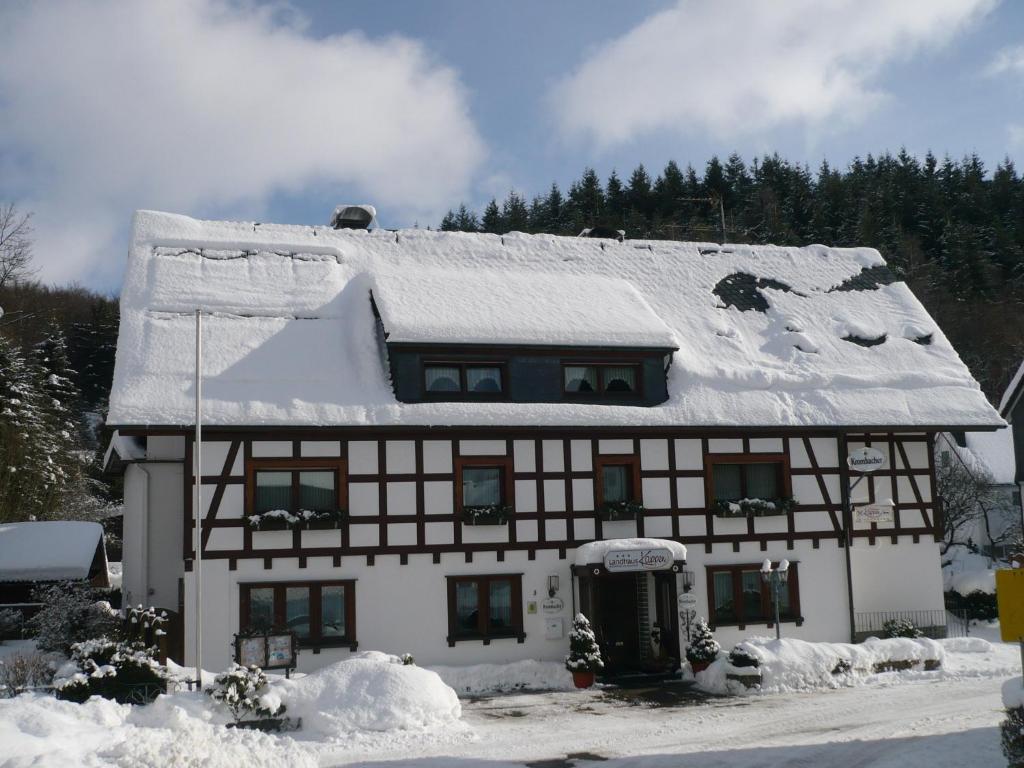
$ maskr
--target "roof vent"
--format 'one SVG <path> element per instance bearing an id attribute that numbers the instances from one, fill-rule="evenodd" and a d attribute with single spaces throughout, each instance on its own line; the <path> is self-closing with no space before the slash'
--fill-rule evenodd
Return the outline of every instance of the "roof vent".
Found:
<path id="1" fill-rule="evenodd" d="M 368 229 L 376 216 L 376 209 L 370 205 L 338 205 L 331 216 L 330 225 L 333 229 Z"/>

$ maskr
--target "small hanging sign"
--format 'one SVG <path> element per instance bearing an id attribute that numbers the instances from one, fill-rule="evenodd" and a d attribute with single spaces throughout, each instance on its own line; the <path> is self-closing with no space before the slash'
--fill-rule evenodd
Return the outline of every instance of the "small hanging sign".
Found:
<path id="1" fill-rule="evenodd" d="M 853 450 L 848 456 L 847 462 L 849 467 L 852 471 L 863 473 L 870 473 L 887 467 L 888 461 L 886 454 L 878 449 L 871 447 L 864 447 Z"/>
<path id="2" fill-rule="evenodd" d="M 542 609 L 545 614 L 556 614 L 562 612 L 564 609 L 564 601 L 558 597 L 548 597 L 541 603 Z"/>

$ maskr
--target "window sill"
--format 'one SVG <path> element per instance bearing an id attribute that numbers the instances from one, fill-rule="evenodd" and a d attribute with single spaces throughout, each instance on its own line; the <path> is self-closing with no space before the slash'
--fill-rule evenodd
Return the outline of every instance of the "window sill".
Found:
<path id="1" fill-rule="evenodd" d="M 321 649 L 342 648 L 347 648 L 354 653 L 358 648 L 358 641 L 341 638 L 340 639 L 322 640 L 299 640 L 298 642 L 300 649 L 312 650 L 314 654 L 319 654 Z"/>
<path id="2" fill-rule="evenodd" d="M 526 634 L 523 632 L 509 632 L 505 633 L 495 633 L 487 635 L 481 635 L 477 634 L 469 635 L 448 635 L 447 642 L 449 647 L 454 647 L 457 642 L 481 642 L 485 645 L 489 645 L 492 640 L 507 639 L 515 639 L 520 644 L 524 643 Z"/>
<path id="3" fill-rule="evenodd" d="M 714 631 L 719 628 L 726 627 L 734 627 L 740 630 L 744 630 L 749 627 L 758 627 L 762 626 L 771 629 L 775 626 L 774 620 L 770 620 L 761 618 L 746 622 L 742 622 L 730 621 L 709 623 L 709 627 Z M 805 620 L 801 615 L 800 617 L 784 618 L 780 618 L 780 624 L 793 624 L 796 626 L 802 626 Z"/>

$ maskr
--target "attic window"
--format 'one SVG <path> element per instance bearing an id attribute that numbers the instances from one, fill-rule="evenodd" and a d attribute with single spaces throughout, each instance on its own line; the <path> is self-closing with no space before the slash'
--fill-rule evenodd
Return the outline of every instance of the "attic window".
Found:
<path id="1" fill-rule="evenodd" d="M 485 397 L 490 396 L 500 396 L 503 392 L 503 363 L 486 363 L 440 362 L 438 363 L 425 363 L 423 367 L 423 376 L 424 392 L 428 395 L 443 396 L 450 395 L 461 395 Z"/>
<path id="2" fill-rule="evenodd" d="M 774 279 L 758 278 L 746 273 L 734 273 L 724 278 L 717 283 L 712 292 L 724 302 L 725 307 L 735 307 L 741 311 L 754 310 L 765 313 L 770 305 L 760 290 L 767 288 L 788 292 L 792 290 L 789 286 Z"/>
<path id="3" fill-rule="evenodd" d="M 639 366 L 632 364 L 619 365 L 597 364 L 580 365 L 574 364 L 564 364 L 563 369 L 564 392 L 568 395 L 604 395 L 613 396 L 635 394 L 639 391 Z"/>
<path id="4" fill-rule="evenodd" d="M 872 347 L 877 346 L 885 342 L 887 338 L 886 333 L 876 338 L 867 338 L 858 336 L 850 335 L 843 337 L 843 340 L 864 347 Z"/>

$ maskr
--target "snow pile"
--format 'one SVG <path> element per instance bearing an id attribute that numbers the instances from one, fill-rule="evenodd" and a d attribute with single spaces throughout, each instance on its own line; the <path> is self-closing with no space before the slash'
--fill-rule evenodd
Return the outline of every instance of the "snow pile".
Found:
<path id="1" fill-rule="evenodd" d="M 96 697 L 81 705 L 40 694 L 24 694 L 14 699 L 0 700 L 0 741 L 4 765 L 44 768 L 68 768 L 106 766 L 131 766 L 135 768 L 162 768 L 182 765 L 227 768 L 243 765 L 253 768 L 314 768 L 318 763 L 311 751 L 288 737 L 271 736 L 254 731 L 224 728 L 214 721 L 202 694 L 163 695 L 147 707 L 135 707 Z"/>
<path id="2" fill-rule="evenodd" d="M 461 707 L 456 693 L 435 672 L 413 665 L 404 665 L 399 657 L 373 651 L 357 653 L 349 658 L 292 680 L 277 680 L 272 685 L 287 706 L 287 716 L 302 719 L 303 730 L 332 735 L 362 730 L 376 731 L 415 730 L 452 724 L 461 717 Z"/>
<path id="3" fill-rule="evenodd" d="M 736 645 L 733 652 L 757 660 L 757 666 L 734 666 L 727 657 L 721 657 L 706 670 L 697 674 L 698 685 L 704 690 L 714 693 L 742 693 L 749 689 L 739 681 L 728 678 L 760 675 L 760 692 L 775 693 L 833 688 L 855 684 L 859 679 L 876 672 L 904 668 L 919 671 L 928 666 L 938 668 L 946 658 L 942 643 L 928 639 L 893 638 L 889 639 L 870 638 L 861 644 L 810 642 L 794 639 L 778 640 L 756 636 Z"/>
<path id="4" fill-rule="evenodd" d="M 445 683 L 463 696 L 470 696 L 523 691 L 569 690 L 574 688 L 571 677 L 561 662 L 549 662 L 534 660 L 523 660 L 504 664 L 485 664 L 465 666 L 433 666 L 429 669 L 438 674 Z"/>

